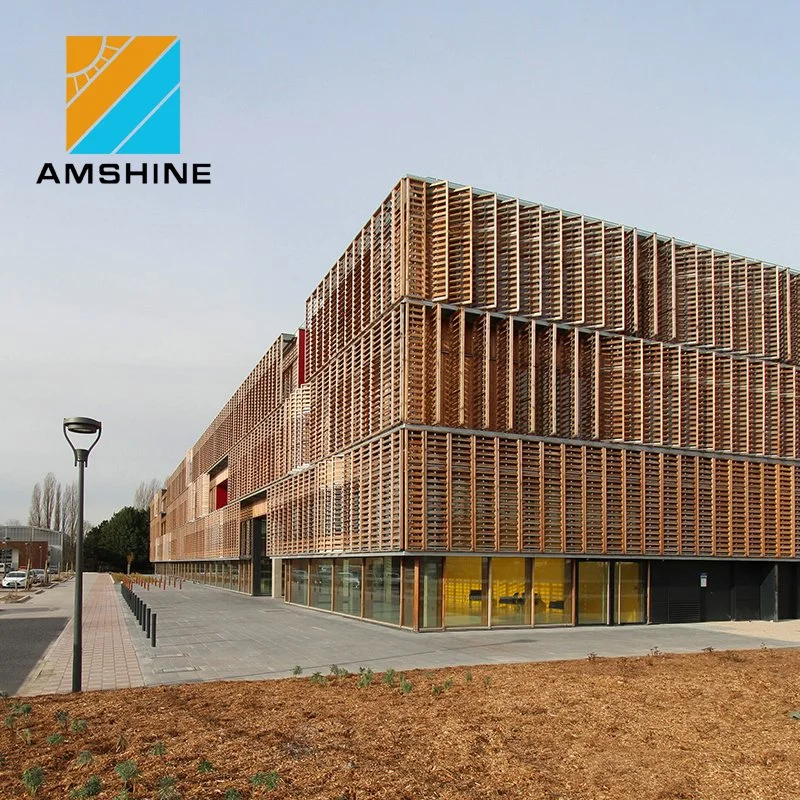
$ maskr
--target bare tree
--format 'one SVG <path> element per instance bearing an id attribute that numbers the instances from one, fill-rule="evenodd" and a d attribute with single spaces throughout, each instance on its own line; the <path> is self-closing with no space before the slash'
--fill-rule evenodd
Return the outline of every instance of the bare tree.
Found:
<path id="1" fill-rule="evenodd" d="M 55 476 L 52 472 L 48 472 L 43 480 L 41 500 L 42 515 L 42 526 L 51 529 L 54 521 L 54 515 L 56 494 L 56 490 L 58 483 Z"/>
<path id="2" fill-rule="evenodd" d="M 13 527 L 20 527 L 22 524 L 20 520 L 15 518 L 11 518 L 13 519 L 7 519 L 5 524 L 8 526 Z"/>
<path id="3" fill-rule="evenodd" d="M 149 481 L 142 481 L 136 490 L 133 504 L 134 508 L 141 510 L 148 510 L 154 494 L 161 489 L 162 484 L 160 480 L 154 478 Z"/>
<path id="4" fill-rule="evenodd" d="M 75 482 L 65 485 L 62 495 L 62 507 L 61 511 L 62 523 L 62 529 L 70 538 L 74 537 L 77 528 L 78 504 L 78 495 L 77 486 Z"/>
<path id="5" fill-rule="evenodd" d="M 59 481 L 56 488 L 55 503 L 52 530 L 61 531 L 62 507 L 62 487 Z"/>
<path id="6" fill-rule="evenodd" d="M 41 485 L 37 482 L 33 488 L 29 513 L 28 525 L 38 527 L 42 527 L 42 507 L 41 503 L 42 497 Z"/>

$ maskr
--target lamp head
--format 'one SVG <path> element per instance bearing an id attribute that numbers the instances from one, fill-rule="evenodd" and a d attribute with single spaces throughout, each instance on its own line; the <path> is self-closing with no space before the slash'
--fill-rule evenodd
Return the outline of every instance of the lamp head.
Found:
<path id="1" fill-rule="evenodd" d="M 102 423 L 96 420 L 86 417 L 70 417 L 63 420 L 64 429 L 72 433 L 83 434 L 92 434 L 99 433 L 102 429 Z"/>
<path id="2" fill-rule="evenodd" d="M 76 466 L 79 462 L 88 463 L 88 456 L 91 450 L 95 446 L 101 435 L 102 429 L 102 423 L 94 419 L 86 417 L 72 417 L 63 419 L 63 429 L 64 435 L 73 451 Z M 83 435 L 95 435 L 96 437 L 88 449 L 82 448 L 77 448 L 70 439 L 68 433 Z"/>

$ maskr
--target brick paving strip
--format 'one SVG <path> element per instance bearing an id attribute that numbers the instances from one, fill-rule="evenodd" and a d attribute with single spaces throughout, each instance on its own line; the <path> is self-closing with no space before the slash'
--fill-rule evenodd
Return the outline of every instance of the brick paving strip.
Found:
<path id="1" fill-rule="evenodd" d="M 144 685 L 141 669 L 133 647 L 129 630 L 124 617 L 124 607 L 119 590 L 109 574 L 84 574 L 82 664 L 82 690 L 118 689 Z M 58 638 L 51 646 L 30 674 L 18 693 L 26 696 L 70 692 L 72 687 L 73 620 L 70 620 Z"/>

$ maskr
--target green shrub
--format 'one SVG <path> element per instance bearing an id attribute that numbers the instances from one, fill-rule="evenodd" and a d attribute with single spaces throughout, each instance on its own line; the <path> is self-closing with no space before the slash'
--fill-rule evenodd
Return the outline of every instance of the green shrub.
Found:
<path id="1" fill-rule="evenodd" d="M 214 769 L 213 765 L 207 760 L 201 760 L 198 765 L 197 770 L 198 772 L 203 774 L 212 772 Z"/>
<path id="2" fill-rule="evenodd" d="M 242 800 L 242 796 L 240 792 L 234 788 L 229 788 L 225 793 L 223 800 Z"/>
<path id="3" fill-rule="evenodd" d="M 324 686 L 328 686 L 328 679 L 319 672 L 315 672 L 310 676 L 309 680 L 313 683 Z"/>
<path id="4" fill-rule="evenodd" d="M 54 715 L 57 722 L 66 728 L 69 718 L 69 716 L 67 712 L 63 710 L 57 710 Z"/>
<path id="5" fill-rule="evenodd" d="M 382 682 L 387 685 L 392 686 L 394 685 L 395 673 L 396 675 L 394 668 L 390 668 L 385 671 L 382 678 Z"/>
<path id="6" fill-rule="evenodd" d="M 171 776 L 163 776 L 158 783 L 158 800 L 176 800 L 179 796 L 176 789 L 176 779 Z"/>
<path id="7" fill-rule="evenodd" d="M 370 686 L 374 681 L 374 671 L 370 668 L 365 668 L 361 667 L 359 671 L 359 676 L 357 684 L 358 688 L 365 688 Z"/>
<path id="8" fill-rule="evenodd" d="M 303 668 L 299 665 L 295 665 L 293 669 L 292 673 L 294 676 L 298 676 L 302 674 Z"/>
<path id="9" fill-rule="evenodd" d="M 166 747 L 162 741 L 158 741 L 151 746 L 149 753 L 154 756 L 164 756 L 166 752 Z"/>
<path id="10" fill-rule="evenodd" d="M 23 784 L 31 796 L 35 796 L 44 782 L 45 773 L 43 768 L 39 766 L 24 770 L 21 779 Z"/>
<path id="11" fill-rule="evenodd" d="M 76 765 L 82 767 L 91 764 L 93 760 L 93 756 L 91 752 L 87 750 L 83 750 L 85 751 L 80 752 L 76 758 Z"/>
<path id="12" fill-rule="evenodd" d="M 84 786 L 78 789 L 74 789 L 70 794 L 70 798 L 80 798 L 80 799 L 97 796 L 102 790 L 102 781 L 98 776 L 93 775 L 85 782 Z"/>
<path id="13" fill-rule="evenodd" d="M 85 720 L 76 719 L 72 721 L 70 725 L 70 729 L 72 732 L 79 733 L 86 731 L 88 725 Z"/>
<path id="14" fill-rule="evenodd" d="M 276 788 L 280 780 L 278 773 L 273 771 L 268 772 L 259 772 L 250 777 L 250 783 L 254 786 L 265 786 L 266 788 L 271 790 Z"/>
<path id="15" fill-rule="evenodd" d="M 139 776 L 138 766 L 134 760 L 126 760 L 116 765 L 114 769 L 116 773 L 122 781 L 125 789 L 130 788 Z"/>
<path id="16" fill-rule="evenodd" d="M 401 676 L 399 683 L 399 688 L 403 694 L 410 694 L 413 688 L 411 682 L 406 679 L 405 676 Z"/>
<path id="17" fill-rule="evenodd" d="M 61 734 L 56 732 L 49 735 L 46 740 L 48 745 L 55 746 L 62 744 L 64 741 L 64 736 Z"/>

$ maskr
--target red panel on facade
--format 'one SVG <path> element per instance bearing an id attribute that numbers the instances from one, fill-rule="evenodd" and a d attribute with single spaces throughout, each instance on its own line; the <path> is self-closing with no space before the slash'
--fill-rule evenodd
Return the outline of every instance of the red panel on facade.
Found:
<path id="1" fill-rule="evenodd" d="M 218 509 L 222 508 L 227 505 L 228 499 L 228 481 L 226 480 L 216 486 L 215 508 Z"/>

